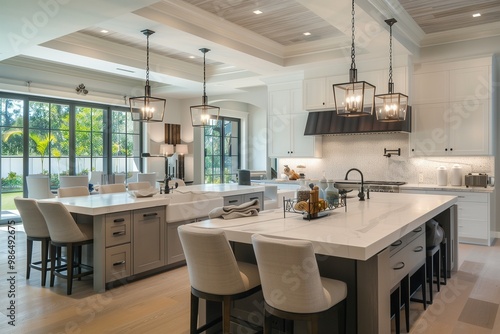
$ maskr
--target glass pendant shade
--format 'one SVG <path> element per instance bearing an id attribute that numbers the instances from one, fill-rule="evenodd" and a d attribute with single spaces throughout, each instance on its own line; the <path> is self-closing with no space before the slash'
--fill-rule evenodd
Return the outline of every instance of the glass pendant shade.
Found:
<path id="1" fill-rule="evenodd" d="M 190 109 L 192 124 L 193 127 L 203 127 L 207 125 L 210 119 L 215 119 L 217 122 L 220 112 L 220 108 L 215 106 L 208 105 L 208 98 L 206 94 L 206 59 L 205 54 L 211 50 L 206 48 L 202 48 L 198 50 L 200 50 L 203 54 L 203 89 L 202 104 L 200 105 L 191 106 Z"/>
<path id="2" fill-rule="evenodd" d="M 376 116 L 378 121 L 383 122 L 392 122 L 405 121 L 408 102 L 408 96 L 400 93 L 394 93 L 394 84 L 392 78 L 392 25 L 397 22 L 394 18 L 385 21 L 390 27 L 390 59 L 389 72 L 388 93 L 384 94 L 376 95 Z"/>
<path id="3" fill-rule="evenodd" d="M 381 94 L 376 96 L 376 116 L 378 121 L 385 122 L 391 122 L 404 121 L 406 118 L 406 114 L 408 103 L 408 96 L 400 93 L 393 93 L 390 89 L 388 94 Z"/>
<path id="4" fill-rule="evenodd" d="M 334 103 L 338 116 L 349 117 L 369 116 L 373 114 L 375 99 L 375 86 L 365 81 L 357 81 L 357 71 L 355 61 L 355 13 L 354 0 L 352 2 L 352 30 L 351 53 L 351 66 L 349 72 L 349 83 L 333 84 Z"/>
<path id="5" fill-rule="evenodd" d="M 144 91 L 144 96 L 133 97 L 129 98 L 130 113 L 133 121 L 148 122 L 162 122 L 166 108 L 166 99 L 151 96 L 151 88 L 149 84 L 149 36 L 155 32 L 151 30 L 148 29 L 140 31 L 147 36 L 147 55 L 146 78 L 146 83 Z"/>
<path id="6" fill-rule="evenodd" d="M 347 83 L 337 84 L 333 85 L 333 90 L 335 106 L 338 115 L 346 117 L 355 117 L 372 115 L 374 106 L 375 86 L 365 81 L 357 81 L 354 79 Z"/>

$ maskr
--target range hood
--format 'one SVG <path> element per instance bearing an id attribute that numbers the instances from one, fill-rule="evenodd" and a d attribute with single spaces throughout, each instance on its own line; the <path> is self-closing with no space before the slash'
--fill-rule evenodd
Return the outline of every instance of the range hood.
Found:
<path id="1" fill-rule="evenodd" d="M 336 111 L 327 111 L 309 112 L 304 134 L 305 135 L 330 135 L 351 134 L 376 133 L 411 132 L 411 107 L 408 105 L 406 120 L 398 122 L 381 122 L 377 121 L 376 116 L 352 117 L 346 117 L 338 116 Z"/>

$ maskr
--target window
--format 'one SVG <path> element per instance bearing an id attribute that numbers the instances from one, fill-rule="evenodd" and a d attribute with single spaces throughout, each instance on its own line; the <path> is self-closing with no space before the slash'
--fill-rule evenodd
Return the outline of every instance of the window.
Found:
<path id="1" fill-rule="evenodd" d="M 132 173 L 141 169 L 142 123 L 132 122 L 128 109 L 101 105 L 17 94 L 0 93 L 0 133 L 1 137 L 0 148 L 1 161 L 0 165 L 1 183 L 0 187 L 1 193 L 0 202 L 2 210 L 15 210 L 13 197 L 23 195 L 23 176 L 30 174 L 45 174 L 50 176 L 52 188 L 57 188 L 59 184 L 59 175 L 85 175 L 94 170 L 110 174 L 114 172 Z"/>
<path id="2" fill-rule="evenodd" d="M 140 122 L 132 121 L 129 113 L 124 110 L 113 110 L 112 113 L 111 149 L 112 161 L 112 171 L 115 173 L 125 173 L 127 178 L 131 178 L 133 174 L 139 171 L 141 159 L 140 160 L 141 150 L 141 141 Z"/>
<path id="3" fill-rule="evenodd" d="M 226 117 L 219 117 L 218 121 L 210 120 L 210 124 L 204 127 L 204 145 L 205 149 L 204 158 L 204 183 L 227 183 L 236 182 L 236 178 L 237 172 L 240 166 L 240 120 Z"/>

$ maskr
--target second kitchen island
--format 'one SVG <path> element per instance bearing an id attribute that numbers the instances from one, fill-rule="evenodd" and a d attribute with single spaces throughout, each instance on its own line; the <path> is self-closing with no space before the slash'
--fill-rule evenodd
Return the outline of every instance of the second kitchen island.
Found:
<path id="1" fill-rule="evenodd" d="M 452 196 L 377 193 L 371 195 L 371 199 L 362 202 L 356 199 L 348 200 L 347 212 L 342 208 L 332 211 L 329 216 L 309 221 L 303 219 L 301 215 L 281 211 L 263 212 L 258 216 L 231 220 L 213 219 L 193 224 L 201 228 L 220 228 L 224 230 L 229 240 L 233 243 L 236 255 L 240 260 L 255 261 L 250 237 L 255 233 L 276 237 L 309 240 L 314 246 L 321 275 L 341 280 L 348 284 L 347 306 L 348 318 L 348 333 L 390 333 L 390 291 L 404 276 L 412 273 L 425 262 L 425 228 L 425 222 L 433 217 L 444 227 L 448 242 L 448 273 L 455 271 L 457 266 L 456 207 L 457 198 Z M 211 317 L 209 308 L 207 316 Z"/>

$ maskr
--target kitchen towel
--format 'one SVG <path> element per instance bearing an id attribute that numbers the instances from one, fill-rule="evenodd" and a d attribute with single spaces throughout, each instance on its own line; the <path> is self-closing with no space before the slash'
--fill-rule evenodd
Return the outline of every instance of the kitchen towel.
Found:
<path id="1" fill-rule="evenodd" d="M 232 205 L 221 207 L 215 208 L 209 212 L 209 218 L 214 218 L 233 219 L 237 218 L 253 216 L 257 216 L 260 209 L 259 200 L 255 198 L 255 200 L 247 202 L 237 206 L 236 205 Z"/>

